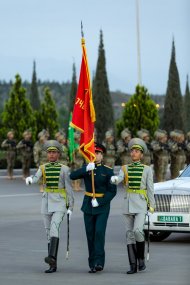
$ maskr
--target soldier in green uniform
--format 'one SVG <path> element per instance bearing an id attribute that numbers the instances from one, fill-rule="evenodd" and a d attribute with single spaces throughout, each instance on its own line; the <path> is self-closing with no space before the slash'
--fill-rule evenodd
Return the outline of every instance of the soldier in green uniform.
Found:
<path id="1" fill-rule="evenodd" d="M 42 177 L 44 186 L 44 192 L 42 195 L 42 201 L 41 212 L 43 216 L 44 224 L 47 236 L 48 246 L 48 255 L 45 259 L 45 262 L 49 264 L 50 268 L 44 272 L 47 273 L 54 273 L 57 269 L 57 258 L 59 241 L 60 226 L 66 211 L 70 218 L 73 210 L 74 198 L 69 176 L 69 168 L 66 166 L 58 162 L 59 157 L 61 150 L 62 152 L 61 145 L 55 140 L 50 140 L 45 143 L 44 148 L 47 153 L 48 163 L 41 165 L 35 175 L 31 177 L 26 178 L 26 185 L 37 183 Z"/>
<path id="2" fill-rule="evenodd" d="M 133 138 L 129 143 L 129 147 L 131 155 L 132 162 L 131 164 L 122 166 L 118 176 L 113 176 L 110 181 L 116 185 L 123 181 L 126 186 L 126 194 L 124 200 L 124 205 L 123 212 L 125 220 L 126 226 L 126 237 L 128 254 L 130 266 L 130 270 L 126 274 L 132 274 L 137 272 L 137 259 L 138 261 L 138 270 L 141 271 L 145 270 L 146 267 L 144 259 L 145 244 L 144 231 L 143 231 L 147 209 L 153 214 L 155 206 L 154 193 L 153 174 L 150 166 L 145 165 L 140 162 L 143 156 L 143 153 L 147 151 L 147 147 L 144 141 L 138 138 Z"/>
<path id="3" fill-rule="evenodd" d="M 45 164 L 43 163 L 47 162 L 47 155 L 45 150 L 44 149 L 44 145 L 47 140 L 47 137 L 48 133 L 45 129 L 38 133 L 38 140 L 34 145 L 33 149 L 34 161 L 36 165 L 37 169 L 41 164 Z"/>
<path id="4" fill-rule="evenodd" d="M 8 179 L 13 179 L 13 171 L 15 163 L 16 155 L 16 142 L 14 138 L 14 131 L 9 131 L 7 134 L 7 139 L 2 142 L 1 146 L 5 151 L 6 149 L 7 163 Z"/>
<path id="5" fill-rule="evenodd" d="M 62 152 L 59 159 L 59 162 L 65 165 L 69 166 L 69 150 L 67 144 L 66 134 L 64 133 L 63 133 L 57 137 L 57 141 L 61 144 L 62 148 Z"/>
<path id="6" fill-rule="evenodd" d="M 164 130 L 159 129 L 154 133 L 155 140 L 153 140 L 151 144 L 153 151 L 153 158 L 154 170 L 156 181 L 157 182 L 161 182 L 166 180 L 166 175 L 168 167 L 169 159 L 169 147 L 167 142 L 168 138 L 167 136 L 167 132 Z"/>
<path id="7" fill-rule="evenodd" d="M 137 132 L 137 136 L 145 142 L 147 147 L 147 152 L 145 153 L 144 154 L 141 162 L 146 165 L 151 165 L 152 157 L 152 150 L 150 142 L 150 135 L 149 131 L 145 129 L 142 129 Z"/>
<path id="8" fill-rule="evenodd" d="M 27 130 L 23 133 L 23 140 L 22 140 L 18 143 L 16 147 L 19 152 L 20 150 L 22 160 L 23 178 L 25 179 L 26 177 L 30 175 L 30 169 L 32 158 L 33 150 L 32 135 L 31 131 Z"/>
<path id="9" fill-rule="evenodd" d="M 131 139 L 131 133 L 128 128 L 125 128 L 121 133 L 121 139 L 117 141 L 117 153 L 121 161 L 121 164 L 124 165 L 130 163 L 131 163 L 130 150 L 129 152 L 128 144 Z"/>
<path id="10" fill-rule="evenodd" d="M 173 179 L 180 175 L 179 174 L 180 170 L 184 169 L 186 160 L 186 156 L 185 151 L 186 151 L 185 138 L 184 133 L 180 130 L 174 130 L 174 132 L 175 136 L 174 136 L 172 141 L 170 141 L 169 148 L 170 146 L 171 163 L 170 167 L 171 173 L 171 179 Z"/>
<path id="11" fill-rule="evenodd" d="M 76 179 L 83 178 L 84 180 L 86 190 L 81 210 L 83 211 L 84 215 L 84 220 L 85 226 L 88 245 L 89 255 L 88 261 L 90 269 L 89 273 L 95 273 L 103 270 L 105 262 L 105 252 L 104 248 L 105 242 L 105 235 L 107 222 L 110 210 L 110 203 L 116 194 L 116 186 L 110 183 L 110 179 L 113 174 L 113 169 L 110 168 L 102 164 L 103 156 L 103 152 L 105 152 L 104 146 L 100 144 L 96 144 L 95 147 L 96 158 L 95 163 L 90 163 L 75 171 L 71 172 L 70 178 L 74 180 Z M 93 199 L 92 179 L 92 170 L 94 173 L 95 197 Z"/>
<path id="12" fill-rule="evenodd" d="M 110 130 L 105 133 L 105 139 L 103 143 L 103 145 L 104 145 L 106 149 L 106 153 L 104 155 L 104 164 L 112 168 L 114 168 L 116 156 L 116 148 L 114 144 L 114 139 L 113 130 Z"/>

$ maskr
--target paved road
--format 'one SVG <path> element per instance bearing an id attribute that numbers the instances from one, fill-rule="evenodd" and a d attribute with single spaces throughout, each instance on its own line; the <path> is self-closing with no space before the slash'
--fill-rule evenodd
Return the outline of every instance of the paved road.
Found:
<path id="1" fill-rule="evenodd" d="M 125 232 L 121 212 L 122 197 L 123 195 L 122 189 L 118 189 L 118 194 L 113 201 L 107 230 L 106 241 L 106 264 L 104 272 L 93 274 L 88 274 L 87 257 L 87 248 L 81 209 L 80 208 L 83 196 L 83 193 L 75 193 L 75 210 L 71 222 L 70 235 L 71 233 L 70 248 L 70 257 L 68 261 L 65 259 L 66 247 L 66 218 L 61 229 L 61 235 L 60 248 L 58 260 L 58 272 L 53 274 L 44 274 L 43 272 L 47 267 L 43 260 L 47 253 L 46 237 L 40 213 L 41 196 L 37 186 L 26 187 L 23 181 L 18 177 L 12 181 L 7 180 L 1 176 L 0 181 L 0 285 L 11 285 L 15 284 L 22 285 L 47 285 L 51 284 L 55 285 L 62 284 L 71 285 L 118 284 L 137 285 L 135 284 L 148 285 L 190 285 L 190 252 L 189 248 L 190 244 L 190 235 L 186 234 L 172 234 L 169 238 L 162 242 L 158 243 L 151 243 L 150 261 L 148 262 L 146 272 L 135 274 L 130 276 L 125 273 L 128 267 L 128 263 L 125 242 Z"/>

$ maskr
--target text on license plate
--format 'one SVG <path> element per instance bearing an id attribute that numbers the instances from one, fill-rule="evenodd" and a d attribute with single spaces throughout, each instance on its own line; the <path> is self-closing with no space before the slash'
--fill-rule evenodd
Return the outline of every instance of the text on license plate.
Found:
<path id="1" fill-rule="evenodd" d="M 183 216 L 158 216 L 157 219 L 158 221 L 163 222 L 183 222 Z"/>

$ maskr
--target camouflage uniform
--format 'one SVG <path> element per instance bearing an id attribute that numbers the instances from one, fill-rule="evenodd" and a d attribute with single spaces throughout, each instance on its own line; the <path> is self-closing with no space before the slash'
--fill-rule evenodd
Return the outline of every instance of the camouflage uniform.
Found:
<path id="1" fill-rule="evenodd" d="M 116 148 L 114 144 L 114 140 L 113 131 L 110 130 L 105 133 L 105 141 L 103 142 L 103 146 L 104 145 L 106 149 L 106 153 L 105 153 L 103 161 L 105 165 L 110 166 L 108 167 L 114 168 L 116 155 Z"/>
<path id="2" fill-rule="evenodd" d="M 57 139 L 58 143 L 59 142 L 62 147 L 62 153 L 60 155 L 59 162 L 63 164 L 64 165 L 65 165 L 69 166 L 69 150 L 66 144 L 66 136 L 63 132 L 63 134 L 58 136 Z"/>
<path id="3" fill-rule="evenodd" d="M 163 130 L 157 130 L 154 135 L 155 137 L 155 139 L 151 144 L 153 152 L 153 158 L 154 170 L 156 181 L 157 182 L 161 182 L 166 180 L 166 176 L 169 160 L 169 147 L 167 143 L 167 132 Z"/>
<path id="4" fill-rule="evenodd" d="M 142 129 L 137 132 L 137 136 L 145 142 L 147 147 L 147 152 L 143 154 L 143 157 L 141 161 L 143 165 L 144 164 L 149 166 L 151 165 L 152 155 L 152 148 L 150 142 L 150 136 L 149 131 L 145 129 Z"/>
<path id="5" fill-rule="evenodd" d="M 38 139 L 40 139 L 34 144 L 33 153 L 34 157 L 34 161 L 36 165 L 37 169 L 41 164 L 43 164 L 47 162 L 47 156 L 46 152 L 43 147 L 45 142 L 47 141 L 47 135 L 46 130 L 42 130 L 38 135 Z"/>
<path id="6" fill-rule="evenodd" d="M 23 140 L 22 140 L 18 143 L 16 147 L 19 152 L 20 150 L 22 161 L 23 177 L 25 178 L 30 175 L 30 168 L 32 159 L 33 149 L 33 144 L 31 138 L 31 132 L 27 130 L 23 133 Z"/>
<path id="7" fill-rule="evenodd" d="M 16 142 L 14 138 L 14 133 L 13 131 L 9 131 L 7 134 L 7 139 L 2 142 L 1 147 L 6 150 L 7 158 L 7 167 L 8 175 L 9 179 L 13 179 L 13 171 L 15 163 L 16 153 Z"/>
<path id="8" fill-rule="evenodd" d="M 171 178 L 173 179 L 180 175 L 179 174 L 180 170 L 184 169 L 186 158 L 185 151 L 186 147 L 185 142 L 185 138 L 183 132 L 179 130 L 175 130 L 173 134 L 173 140 L 171 140 L 169 145 L 171 154 L 171 166 L 170 164 Z"/>
<path id="9" fill-rule="evenodd" d="M 121 133 L 121 138 L 117 143 L 117 154 L 119 155 L 121 162 L 122 165 L 124 165 L 128 164 L 132 162 L 131 159 L 130 152 L 128 146 L 128 144 L 131 139 L 131 132 L 127 129 L 129 128 L 125 128 Z"/>
<path id="10" fill-rule="evenodd" d="M 188 132 L 186 136 L 186 138 L 187 138 L 185 143 L 186 145 L 186 162 L 188 166 L 190 163 L 190 132 Z"/>

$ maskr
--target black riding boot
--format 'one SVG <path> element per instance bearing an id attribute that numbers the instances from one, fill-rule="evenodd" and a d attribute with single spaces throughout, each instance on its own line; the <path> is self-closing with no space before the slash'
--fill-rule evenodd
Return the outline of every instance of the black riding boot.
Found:
<path id="1" fill-rule="evenodd" d="M 48 255 L 49 256 L 45 257 L 45 262 L 49 264 L 50 266 L 50 268 L 44 272 L 47 273 L 51 273 L 56 272 L 57 268 L 57 257 L 59 242 L 59 238 L 55 237 L 52 237 L 50 241 L 50 244 L 48 244 L 49 252 L 48 250 Z"/>
<path id="2" fill-rule="evenodd" d="M 133 274 L 137 272 L 137 261 L 136 252 L 136 248 L 135 244 L 128 244 L 127 246 L 129 261 L 130 266 L 130 270 L 126 272 L 128 273 L 126 274 Z"/>
<path id="3" fill-rule="evenodd" d="M 145 246 L 145 241 L 141 242 L 136 242 L 137 253 L 138 265 L 138 270 L 141 271 L 145 270 L 146 267 L 144 258 Z"/>

